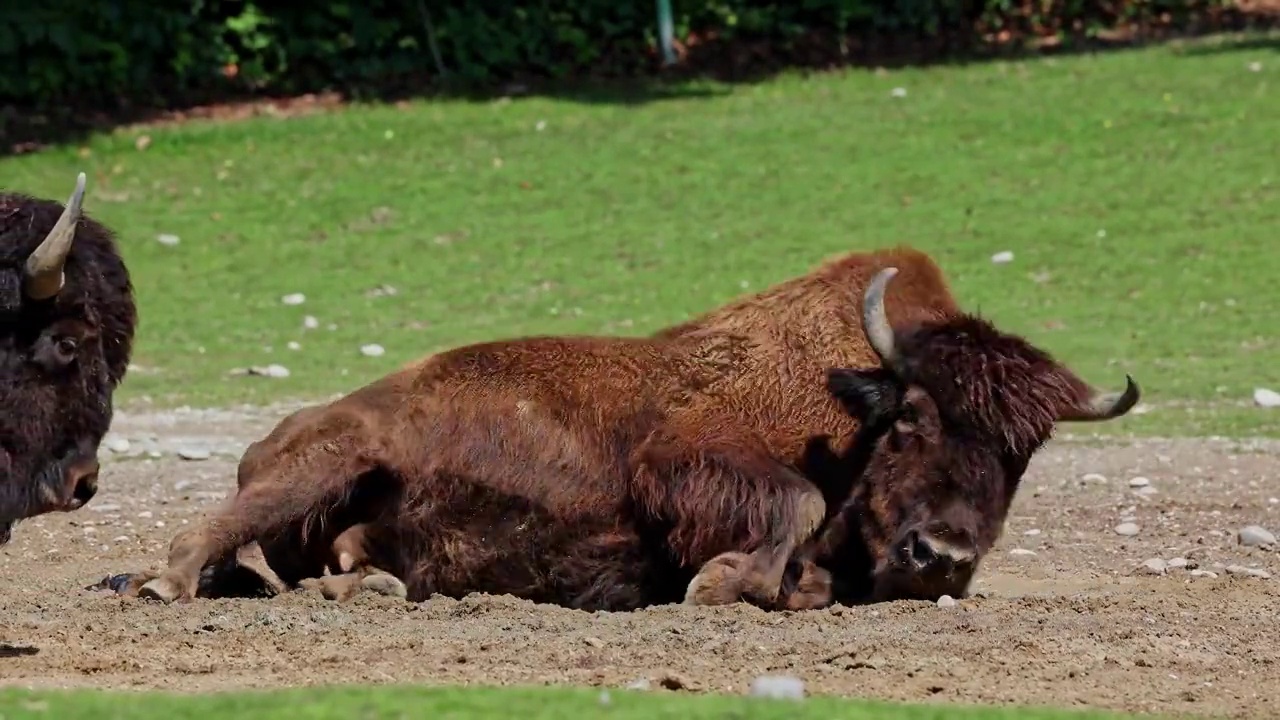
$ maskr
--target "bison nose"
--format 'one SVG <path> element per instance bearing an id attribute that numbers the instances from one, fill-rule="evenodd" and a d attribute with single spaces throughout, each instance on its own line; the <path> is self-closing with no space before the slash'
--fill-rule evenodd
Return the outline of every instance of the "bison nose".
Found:
<path id="1" fill-rule="evenodd" d="M 903 554 L 909 557 L 917 572 L 932 574 L 936 573 L 949 574 L 954 572 L 967 570 L 976 560 L 975 554 L 970 548 L 958 546 L 926 533 L 921 533 L 914 530 L 907 534 L 902 549 Z"/>
<path id="2" fill-rule="evenodd" d="M 933 545 L 918 532 L 913 530 L 909 532 L 904 542 L 904 552 L 918 568 L 923 568 L 927 567 L 939 560 L 939 556 Z"/>
<path id="3" fill-rule="evenodd" d="M 69 469 L 67 478 L 68 488 L 66 509 L 70 511 L 84 506 L 96 495 L 99 463 L 95 460 L 76 464 Z"/>

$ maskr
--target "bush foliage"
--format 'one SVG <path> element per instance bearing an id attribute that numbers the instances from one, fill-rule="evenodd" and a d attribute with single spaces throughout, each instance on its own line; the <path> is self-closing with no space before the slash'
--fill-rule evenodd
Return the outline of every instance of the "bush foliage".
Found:
<path id="1" fill-rule="evenodd" d="M 0 61 L 12 71 L 0 75 L 0 102 L 21 107 L 48 107 L 68 103 L 99 108 L 121 102 L 169 104 L 211 95 L 257 92 L 285 93 L 431 83 L 439 78 L 438 66 L 460 81 L 483 84 L 533 77 L 634 76 L 658 69 L 656 4 L 651 0 L 326 0 L 308 4 L 285 0 L 44 0 L 38 3 L 16 3 L 0 17 Z M 1185 25 L 1228 0 L 730 0 L 672 0 L 675 31 L 683 55 L 714 45 L 719 62 L 789 61 L 800 55 L 831 63 L 868 38 L 990 43 L 1030 37 L 1068 39 L 1119 26 Z M 734 44 L 751 46 L 747 56 L 722 50 Z"/>

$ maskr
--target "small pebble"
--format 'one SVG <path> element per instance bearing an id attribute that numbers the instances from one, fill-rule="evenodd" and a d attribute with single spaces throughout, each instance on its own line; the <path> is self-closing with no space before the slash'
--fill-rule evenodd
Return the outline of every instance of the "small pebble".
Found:
<path id="1" fill-rule="evenodd" d="M 99 503 L 95 504 L 91 503 L 85 507 L 87 507 L 97 512 L 104 513 L 110 513 L 119 511 L 122 507 L 118 504 L 114 503 Z"/>
<path id="2" fill-rule="evenodd" d="M 319 322 L 317 318 L 310 315 L 308 315 L 303 318 L 303 324 L 304 328 L 309 329 L 315 329 L 319 327 Z"/>
<path id="3" fill-rule="evenodd" d="M 1038 536 L 1041 534 L 1041 530 L 1037 528 L 1032 528 L 1034 529 L 1029 529 L 1023 533 L 1025 537 L 1026 536 Z"/>
<path id="4" fill-rule="evenodd" d="M 1280 393 L 1264 388 L 1255 388 L 1253 395 L 1254 402 L 1259 406 L 1267 408 L 1280 407 Z"/>
<path id="5" fill-rule="evenodd" d="M 180 244 L 180 237 L 172 234 L 159 234 L 156 239 L 159 243 L 165 246 L 171 247 Z"/>
<path id="6" fill-rule="evenodd" d="M 300 343 L 293 341 L 289 341 L 287 344 L 287 349 L 295 351 L 302 349 Z"/>
<path id="7" fill-rule="evenodd" d="M 791 676 L 760 676 L 753 680 L 750 686 L 750 695 L 754 697 L 797 700 L 805 698 L 805 685 L 801 679 Z"/>
<path id="8" fill-rule="evenodd" d="M 640 678 L 628 684 L 626 689 L 647 691 L 651 689 L 651 681 L 647 678 Z"/>
<path id="9" fill-rule="evenodd" d="M 1140 530 L 1138 525 L 1132 522 L 1126 522 L 1118 525 L 1114 528 L 1114 532 L 1120 535 L 1128 537 L 1136 536 Z"/>
<path id="10" fill-rule="evenodd" d="M 1276 545 L 1276 536 L 1269 531 L 1257 525 L 1243 527 L 1238 533 L 1238 540 L 1240 545 L 1247 546 L 1257 546 Z"/>
<path id="11" fill-rule="evenodd" d="M 1035 552 L 1031 550 L 1022 548 L 1014 548 L 1009 551 L 1009 554 L 1013 556 L 1023 556 L 1030 557 L 1037 556 Z"/>
<path id="12" fill-rule="evenodd" d="M 286 295 L 281 298 L 281 302 L 286 305 L 294 306 L 303 304 L 305 301 L 305 295 L 301 293 L 292 293 Z"/>
<path id="13" fill-rule="evenodd" d="M 1081 477 L 1082 482 L 1091 483 L 1107 483 L 1107 477 L 1097 473 L 1087 473 Z"/>
<path id="14" fill-rule="evenodd" d="M 194 481 L 183 479 L 185 480 L 179 480 L 174 483 L 174 490 L 178 492 L 182 492 L 192 488 L 196 485 Z"/>
<path id="15" fill-rule="evenodd" d="M 377 357 L 381 356 L 385 353 L 385 349 L 381 345 L 374 343 L 376 344 L 366 344 L 361 347 L 361 353 L 368 357 Z"/>
<path id="16" fill-rule="evenodd" d="M 996 253 L 991 256 L 991 262 L 998 264 L 1003 264 L 1011 262 L 1014 258 L 1013 252 L 1009 251 L 1002 251 Z"/>
<path id="17" fill-rule="evenodd" d="M 1129 487 L 1134 488 L 1140 488 L 1150 486 L 1150 480 L 1145 477 L 1139 476 L 1130 479 L 1128 482 Z"/>
<path id="18" fill-rule="evenodd" d="M 1268 571 L 1258 568 L 1251 568 L 1239 565 L 1229 565 L 1224 569 L 1228 574 L 1248 576 L 1264 579 L 1268 579 L 1272 576 Z"/>
<path id="19" fill-rule="evenodd" d="M 897 98 L 901 98 L 907 96 L 907 90 L 902 87 L 894 87 L 891 92 L 891 96 Z"/>
<path id="20" fill-rule="evenodd" d="M 1247 64 L 1248 70 L 1256 73 L 1262 71 L 1262 63 L 1257 61 L 1253 61 Z"/>
<path id="21" fill-rule="evenodd" d="M 177 455 L 184 460 L 193 461 L 199 461 L 208 460 L 211 456 L 211 452 L 203 448 L 182 448 L 177 451 Z"/>
<path id="22" fill-rule="evenodd" d="M 125 438 L 116 436 L 114 437 L 108 437 L 104 442 L 104 446 L 109 450 L 114 453 L 120 454 L 128 452 L 131 447 L 130 441 Z"/>
<path id="23" fill-rule="evenodd" d="M 1189 562 L 1186 558 L 1180 557 L 1176 557 L 1167 561 L 1167 567 L 1170 569 L 1180 569 L 1188 567 Z"/>
<path id="24" fill-rule="evenodd" d="M 1194 569 L 1188 573 L 1193 577 L 1204 577 L 1212 579 L 1218 577 L 1217 573 L 1208 570 L 1198 569 Z"/>
<path id="25" fill-rule="evenodd" d="M 1167 568 L 1167 564 L 1163 559 L 1157 558 L 1152 558 L 1143 562 L 1141 568 L 1145 572 L 1154 575 L 1165 575 Z"/>
<path id="26" fill-rule="evenodd" d="M 937 601 L 936 603 L 939 608 L 952 608 L 957 606 L 957 601 L 949 595 L 942 595 Z"/>

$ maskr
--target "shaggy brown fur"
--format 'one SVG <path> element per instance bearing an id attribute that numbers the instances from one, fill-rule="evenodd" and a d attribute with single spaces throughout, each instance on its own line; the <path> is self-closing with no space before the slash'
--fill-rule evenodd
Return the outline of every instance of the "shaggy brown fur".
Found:
<path id="1" fill-rule="evenodd" d="M 73 510 L 87 503 L 96 493 L 97 449 L 111 422 L 114 390 L 126 374 L 137 317 L 130 278 L 108 228 L 75 212 L 83 187 L 81 180 L 65 221 L 63 204 L 16 193 L 0 193 L 0 545 L 8 541 L 12 526 L 19 520 L 48 512 Z M 71 246 L 64 256 L 56 251 L 50 268 L 42 274 L 27 267 L 39 246 L 44 253 L 68 238 Z M 55 227 L 65 228 L 69 234 L 54 232 Z M 52 235 L 54 242 L 42 245 Z"/>
<path id="2" fill-rule="evenodd" d="M 409 599 L 479 592 L 506 594 L 584 609 L 626 609 L 705 596 L 717 602 L 746 598 L 767 606 L 785 605 L 797 582 L 777 572 L 848 499 L 853 475 L 835 471 L 837 451 L 853 446 L 861 417 L 844 410 L 823 385 L 828 367 L 874 367 L 880 359 L 864 334 L 859 306 L 872 275 L 889 265 L 903 268 L 902 277 L 889 291 L 888 316 L 903 327 L 962 318 L 935 264 L 919 251 L 901 249 L 848 255 L 811 273 L 646 338 L 536 337 L 467 346 L 432 356 L 328 404 L 297 412 L 248 450 L 240 464 L 238 493 L 228 506 L 172 539 L 167 569 L 141 587 L 140 594 L 167 601 L 201 595 L 200 570 L 255 540 L 282 581 L 291 586 L 332 566 L 340 534 L 357 525 L 364 560 L 404 581 Z M 768 576 L 766 582 L 734 594 L 706 590 L 751 572 Z M 756 553 L 749 563 L 727 553 Z"/>

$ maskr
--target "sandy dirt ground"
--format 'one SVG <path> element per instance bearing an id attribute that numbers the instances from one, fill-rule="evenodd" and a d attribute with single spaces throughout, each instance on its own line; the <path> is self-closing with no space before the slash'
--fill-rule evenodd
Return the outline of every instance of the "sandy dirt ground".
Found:
<path id="1" fill-rule="evenodd" d="M 804 680 L 809 693 L 931 702 L 1019 703 L 1243 717 L 1274 717 L 1280 697 L 1280 558 L 1273 548 L 1241 545 L 1237 532 L 1249 524 L 1280 532 L 1280 442 L 1215 440 L 1055 440 L 1031 465 L 1000 543 L 981 569 L 974 596 L 953 607 L 907 602 L 799 613 L 766 613 L 747 606 L 707 609 L 664 607 L 636 613 L 588 614 L 501 597 L 435 598 L 420 605 L 368 593 L 342 604 L 304 590 L 265 600 L 203 600 L 170 606 L 84 589 L 109 574 L 159 566 L 174 529 L 193 521 L 231 490 L 238 453 L 284 414 L 273 411 L 120 414 L 108 442 L 98 498 L 78 513 L 40 518 L 17 526 L 13 542 L 0 551 L 0 683 L 28 687 L 154 688 L 193 691 L 341 683 L 577 684 L 619 688 L 646 681 L 655 692 L 743 691 L 761 674 L 791 674 Z M 1154 558 L 1173 566 L 1159 574 L 1143 566 Z M 1134 536 L 1115 530 L 1126 521 L 1138 526 Z"/>

